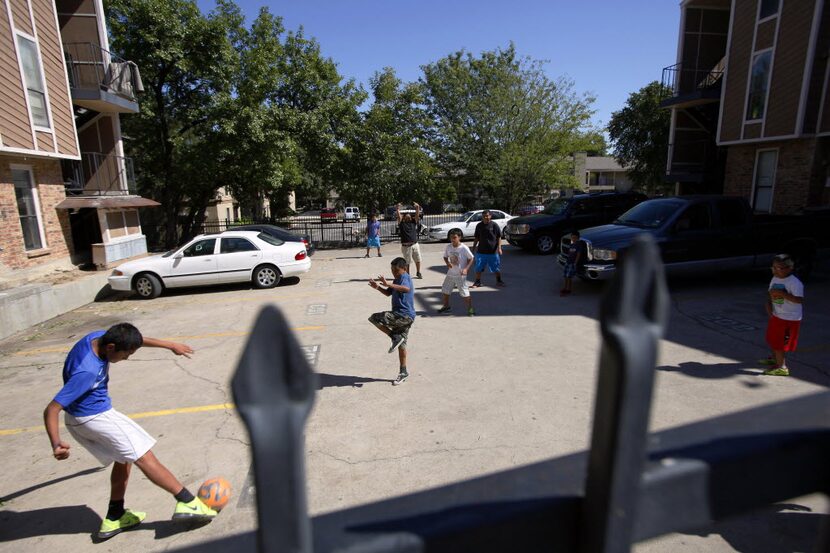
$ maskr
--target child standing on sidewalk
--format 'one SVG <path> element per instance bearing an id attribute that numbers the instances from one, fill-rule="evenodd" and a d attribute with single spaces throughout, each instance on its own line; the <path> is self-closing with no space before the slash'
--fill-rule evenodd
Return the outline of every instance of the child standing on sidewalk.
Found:
<path id="1" fill-rule="evenodd" d="M 373 214 L 367 224 L 367 242 L 365 258 L 370 258 L 370 249 L 373 247 L 377 249 L 377 256 L 382 258 L 381 249 L 380 230 L 381 224 L 377 219 L 377 215 Z"/>
<path id="2" fill-rule="evenodd" d="M 448 271 L 442 286 L 443 305 L 437 312 L 446 313 L 451 310 L 449 303 L 450 295 L 455 287 L 459 289 L 459 294 L 465 301 L 468 316 L 475 316 L 467 281 L 467 275 L 474 261 L 474 257 L 470 249 L 461 242 L 461 231 L 453 230 L 449 232 L 451 243 L 445 248 L 444 259 Z"/>
<path id="3" fill-rule="evenodd" d="M 585 242 L 580 239 L 580 232 L 573 230 L 570 236 L 571 242 L 567 252 L 566 251 L 567 259 L 563 269 L 563 287 L 560 291 L 560 297 L 569 296 L 572 292 L 572 278 L 577 275 L 580 264 L 584 263 L 587 249 Z"/>
<path id="4" fill-rule="evenodd" d="M 769 318 L 766 333 L 766 340 L 772 351 L 772 357 L 761 361 L 762 364 L 775 366 L 764 372 L 765 375 L 778 376 L 790 376 L 785 360 L 785 352 L 791 352 L 796 350 L 803 309 L 804 286 L 798 278 L 792 274 L 794 263 L 791 257 L 785 254 L 779 254 L 773 260 L 772 269 L 773 275 L 768 288 L 768 296 L 765 306 Z"/>
<path id="5" fill-rule="evenodd" d="M 407 360 L 407 346 L 408 333 L 414 321 L 416 314 L 414 307 L 414 288 L 411 277 L 407 271 L 407 262 L 403 257 L 397 257 L 390 263 L 394 279 L 392 283 L 388 282 L 384 276 L 380 275 L 375 279 L 370 279 L 369 286 L 392 298 L 392 310 L 375 313 L 370 316 L 368 320 L 391 339 L 392 343 L 388 353 L 398 350 L 399 360 L 399 374 L 393 385 L 400 385 L 408 376 L 406 364 Z"/>

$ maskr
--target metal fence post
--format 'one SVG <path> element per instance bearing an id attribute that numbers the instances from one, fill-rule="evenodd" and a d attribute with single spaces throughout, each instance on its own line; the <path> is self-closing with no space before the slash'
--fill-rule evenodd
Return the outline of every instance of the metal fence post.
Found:
<path id="1" fill-rule="evenodd" d="M 258 516 L 258 547 L 262 553 L 312 553 L 311 525 L 307 510 L 306 483 L 304 464 L 304 427 L 313 403 L 317 379 L 283 316 L 276 308 L 269 306 L 260 312 L 237 369 L 232 379 L 232 390 L 239 414 L 247 426 L 251 441 Z"/>
<path id="2" fill-rule="evenodd" d="M 650 237 L 641 237 L 626 251 L 618 272 L 601 303 L 600 320 L 603 338 L 587 476 L 580 547 L 582 553 L 621 553 L 630 551 L 636 518 L 636 506 L 646 454 L 648 422 L 651 405 L 658 341 L 663 334 L 668 315 L 669 300 L 663 268 L 656 245 Z"/>

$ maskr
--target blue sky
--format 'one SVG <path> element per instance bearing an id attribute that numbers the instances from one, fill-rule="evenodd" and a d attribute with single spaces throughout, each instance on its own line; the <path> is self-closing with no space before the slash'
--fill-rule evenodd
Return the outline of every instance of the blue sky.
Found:
<path id="1" fill-rule="evenodd" d="M 567 76 L 574 80 L 577 92 L 590 92 L 596 96 L 594 123 L 607 125 L 612 112 L 622 108 L 629 94 L 661 76 L 661 69 L 675 62 L 680 11 L 678 0 L 516 0 L 512 2 L 489 0 L 296 0 L 289 1 L 236 0 L 245 13 L 248 24 L 256 16 L 261 6 L 267 6 L 273 14 L 281 16 L 287 29 L 294 30 L 303 26 L 307 35 L 317 38 L 325 55 L 337 63 L 341 74 L 365 85 L 374 72 L 386 66 L 392 66 L 404 81 L 416 80 L 421 74 L 420 67 L 463 48 L 474 53 L 506 46 L 513 40 L 520 55 L 548 61 L 545 68 L 550 77 Z M 214 7 L 214 0 L 196 0 L 205 13 Z"/>

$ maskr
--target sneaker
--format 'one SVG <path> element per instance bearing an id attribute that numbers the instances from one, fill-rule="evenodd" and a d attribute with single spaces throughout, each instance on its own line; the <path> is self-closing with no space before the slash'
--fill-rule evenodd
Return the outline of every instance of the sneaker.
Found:
<path id="1" fill-rule="evenodd" d="M 467 311 L 467 315 L 472 317 L 473 316 L 475 315 L 475 312 L 473 308 L 471 306 Z"/>
<path id="2" fill-rule="evenodd" d="M 364 258 L 370 258 L 370 256 L 371 255 L 368 254 L 364 255 Z"/>
<path id="3" fill-rule="evenodd" d="M 787 367 L 777 367 L 779 368 L 770 369 L 763 372 L 764 375 L 773 376 L 788 376 L 790 375 L 789 371 Z"/>
<path id="4" fill-rule="evenodd" d="M 177 502 L 172 519 L 181 519 L 210 521 L 219 513 L 206 505 L 197 497 L 188 503 L 182 502 Z"/>
<path id="5" fill-rule="evenodd" d="M 775 366 L 776 364 L 775 360 L 773 358 L 769 357 L 768 358 L 760 359 L 757 362 L 758 364 L 768 366 Z"/>
<path id="6" fill-rule="evenodd" d="M 119 519 L 114 521 L 105 518 L 102 522 L 97 535 L 98 539 L 108 539 L 123 531 L 136 526 L 142 522 L 146 518 L 146 513 L 140 512 L 134 512 L 126 509 L 124 513 Z"/>
<path id="7" fill-rule="evenodd" d="M 398 376 L 394 382 L 393 380 L 392 386 L 397 386 L 401 384 L 405 381 L 408 376 L 408 372 L 403 372 L 398 374 Z"/>
<path id="8" fill-rule="evenodd" d="M 481 282 L 480 280 L 476 280 L 471 286 L 472 288 L 476 288 L 481 287 Z"/>
<path id="9" fill-rule="evenodd" d="M 421 273 L 419 272 L 416 273 L 416 277 L 417 279 L 421 279 L 423 278 Z"/>
<path id="10" fill-rule="evenodd" d="M 378 252 L 377 257 L 383 257 L 381 253 L 379 253 Z"/>
<path id="11" fill-rule="evenodd" d="M 439 314 L 447 313 L 451 311 L 451 307 L 448 305 L 444 306 L 443 306 L 437 310 Z"/>
<path id="12" fill-rule="evenodd" d="M 497 286 L 501 287 L 505 287 L 506 285 L 504 281 L 502 280 L 498 280 L 497 282 Z"/>
<path id="13" fill-rule="evenodd" d="M 404 341 L 403 336 L 395 334 L 397 335 L 392 335 L 391 340 L 392 338 L 392 344 L 388 352 L 390 354 L 400 347 Z"/>

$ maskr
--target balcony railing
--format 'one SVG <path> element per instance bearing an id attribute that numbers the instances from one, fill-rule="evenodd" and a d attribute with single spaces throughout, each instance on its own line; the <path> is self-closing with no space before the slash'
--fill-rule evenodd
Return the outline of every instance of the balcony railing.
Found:
<path id="1" fill-rule="evenodd" d="M 104 91 L 133 102 L 137 101 L 136 93 L 144 91 L 142 86 L 137 67 L 134 63 L 119 57 L 93 43 L 65 43 L 64 48 L 70 88 L 78 90 L 93 90 L 97 92 Z"/>
<path id="2" fill-rule="evenodd" d="M 724 60 L 718 63 L 713 67 L 704 68 L 700 67 L 685 66 L 681 63 L 674 64 L 663 69 L 661 81 L 664 89 L 671 97 L 675 97 L 705 91 L 719 90 L 724 72 Z"/>
<path id="3" fill-rule="evenodd" d="M 125 195 L 136 194 L 133 160 L 129 157 L 94 153 L 82 153 L 80 161 L 69 160 L 63 162 L 63 171 L 67 196 L 80 196 Z"/>

